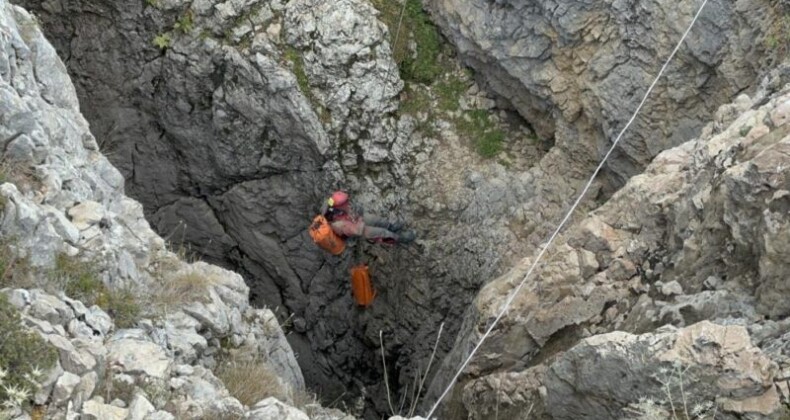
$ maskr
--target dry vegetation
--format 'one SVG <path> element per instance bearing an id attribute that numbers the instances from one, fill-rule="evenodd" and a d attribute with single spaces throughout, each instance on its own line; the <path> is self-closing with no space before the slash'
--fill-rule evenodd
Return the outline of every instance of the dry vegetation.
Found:
<path id="1" fill-rule="evenodd" d="M 282 401 L 287 401 L 287 387 L 282 383 L 277 375 L 260 359 L 244 361 L 229 359 L 221 362 L 214 373 L 224 383 L 230 394 L 245 405 L 250 406 L 268 397 L 274 397 Z"/>
<path id="2" fill-rule="evenodd" d="M 185 305 L 191 302 L 209 302 L 209 288 L 215 281 L 202 274 L 193 271 L 191 272 L 179 272 L 172 275 L 162 277 L 152 288 L 151 296 L 155 309 L 165 311 Z"/>

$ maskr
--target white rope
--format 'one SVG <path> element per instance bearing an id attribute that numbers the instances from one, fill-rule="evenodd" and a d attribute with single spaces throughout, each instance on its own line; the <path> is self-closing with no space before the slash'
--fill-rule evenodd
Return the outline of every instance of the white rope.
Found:
<path id="1" fill-rule="evenodd" d="M 448 385 L 426 416 L 429 419 L 452 388 L 461 374 L 483 343 L 499 322 L 536 267 L 539 262 L 567 222 L 593 183 L 595 178 L 598 174 L 626 131 L 633 122 L 650 94 L 684 41 L 700 15 L 708 0 L 703 0 L 702 4 L 678 43 L 673 50 L 647 91 L 630 119 L 618 135 L 581 192 L 545 245 L 534 260 L 524 277 L 508 298 L 498 315 L 487 329 L 469 355 L 465 360 Z"/>

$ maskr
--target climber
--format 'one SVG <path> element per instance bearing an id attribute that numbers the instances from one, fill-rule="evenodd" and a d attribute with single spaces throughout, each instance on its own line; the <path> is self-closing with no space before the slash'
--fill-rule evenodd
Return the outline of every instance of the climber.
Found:
<path id="1" fill-rule="evenodd" d="M 398 243 L 404 244 L 412 242 L 416 239 L 416 234 L 412 231 L 401 231 L 404 224 L 397 222 L 391 222 L 383 218 L 374 215 L 364 214 L 353 209 L 349 201 L 349 195 L 342 191 L 336 191 L 322 205 L 321 212 L 331 225 L 333 231 L 341 237 L 363 237 L 371 242 L 376 242 L 393 244 Z"/>

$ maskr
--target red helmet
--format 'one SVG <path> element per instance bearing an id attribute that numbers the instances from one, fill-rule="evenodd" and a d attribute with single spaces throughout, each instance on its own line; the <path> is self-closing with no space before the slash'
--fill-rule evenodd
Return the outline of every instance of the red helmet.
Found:
<path id="1" fill-rule="evenodd" d="M 344 205 L 348 203 L 349 196 L 346 192 L 342 191 L 337 191 L 332 194 L 333 195 L 329 198 L 328 203 L 330 207 L 339 207 Z"/>

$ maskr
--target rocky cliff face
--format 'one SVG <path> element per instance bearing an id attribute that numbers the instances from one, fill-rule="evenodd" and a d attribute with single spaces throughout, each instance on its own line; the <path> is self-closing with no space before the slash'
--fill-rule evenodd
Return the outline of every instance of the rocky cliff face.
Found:
<path id="1" fill-rule="evenodd" d="M 437 24 L 456 47 L 462 62 L 474 69 L 482 84 L 497 94 L 502 107 L 511 107 L 533 126 L 540 136 L 553 139 L 555 147 L 532 172 L 531 188 L 533 200 L 522 202 L 530 242 L 537 246 L 555 220 L 546 216 L 564 208 L 569 203 L 556 197 L 571 197 L 635 109 L 653 77 L 691 20 L 699 5 L 692 2 L 681 4 L 658 1 L 636 3 L 622 2 L 532 2 L 517 0 L 494 1 L 428 0 L 426 4 Z M 762 69 L 775 63 L 782 51 L 766 41 L 783 32 L 785 5 L 769 1 L 713 1 L 707 5 L 689 38 L 609 162 L 599 183 L 603 199 L 631 176 L 639 173 L 661 151 L 686 141 L 697 134 L 719 105 L 729 102 L 738 93 L 753 89 Z"/>
<path id="2" fill-rule="evenodd" d="M 786 341 L 788 308 L 785 301 L 786 248 L 789 230 L 785 200 L 788 185 L 785 150 L 790 142 L 790 72 L 783 66 L 753 98 L 742 95 L 732 104 L 721 107 L 699 137 L 658 155 L 642 175 L 634 177 L 606 203 L 565 233 L 547 255 L 543 268 L 527 284 L 467 369 L 446 409 L 453 416 L 463 412 L 474 418 L 495 418 L 491 406 L 498 400 L 504 413 L 534 409 L 539 418 L 618 418 L 653 409 L 667 413 L 682 391 L 684 402 L 714 406 L 722 418 L 779 418 L 785 410 L 779 402 L 788 396 L 784 380 L 789 370 Z M 532 259 L 528 258 L 506 275 L 485 286 L 464 322 L 465 327 L 433 388 L 439 392 L 469 345 L 476 342 L 509 293 L 522 278 Z M 652 407 L 646 407 L 639 397 L 649 397 Z M 654 330 L 666 323 L 680 328 Z"/>
<path id="3" fill-rule="evenodd" d="M 477 289 L 504 260 L 499 254 L 519 255 L 516 237 L 508 224 L 517 203 L 524 199 L 529 178 L 478 158 L 456 135 L 443 133 L 441 141 L 414 130 L 419 121 L 394 113 L 402 83 L 391 54 L 385 26 L 374 18 L 378 14 L 366 1 L 214 2 L 157 1 L 120 5 L 114 2 L 53 0 L 21 3 L 35 11 L 73 76 L 82 107 L 103 150 L 124 175 L 130 195 L 141 201 L 153 226 L 168 240 L 184 244 L 195 256 L 236 269 L 248 279 L 254 303 L 277 309 L 283 319 L 290 317 L 295 330 L 289 339 L 299 354 L 307 379 L 331 400 L 348 388 L 350 394 L 383 395 L 380 363 L 376 357 L 379 330 L 385 331 L 399 382 L 410 384 L 418 363 L 424 364 L 440 322 L 448 321 L 442 348 L 447 350 L 458 320 Z M 367 211 L 407 220 L 422 237 L 416 248 L 386 250 L 357 246 L 343 259 L 328 257 L 311 244 L 305 228 L 331 186 L 348 188 Z M 362 258 L 372 265 L 380 296 L 370 312 L 355 309 L 348 289 L 348 265 Z M 368 403 L 383 405 L 384 398 L 374 397 Z"/>
<path id="4" fill-rule="evenodd" d="M 448 367 L 468 340 L 477 318 L 470 313 L 462 329 L 462 316 L 481 286 L 536 248 L 614 133 L 618 130 L 693 12 L 690 7 L 658 2 L 635 5 L 621 3 L 552 5 L 548 3 L 428 1 L 433 17 L 457 50 L 459 60 L 476 70 L 477 85 L 461 79 L 459 96 L 449 98 L 462 108 L 436 115 L 427 111 L 443 107 L 439 81 L 431 87 L 438 94 L 412 114 L 404 111 L 415 93 L 401 79 L 392 56 L 392 33 L 378 20 L 386 18 L 364 0 L 218 1 L 154 0 L 121 4 L 106 0 L 19 1 L 36 14 L 75 82 L 77 97 L 99 145 L 87 145 L 106 153 L 122 176 L 97 157 L 101 179 L 77 172 L 62 185 L 83 185 L 71 179 L 82 179 L 96 191 L 119 188 L 124 177 L 129 194 L 141 202 L 154 229 L 169 242 L 181 244 L 189 255 L 235 269 L 246 278 L 253 304 L 268 306 L 291 325 L 290 343 L 298 354 L 306 380 L 328 399 L 364 396 L 362 407 L 370 418 L 388 411 L 378 351 L 378 331 L 383 331 L 392 387 L 410 399 L 408 388 L 426 364 L 439 324 L 446 323 L 438 355 L 451 351 Z M 765 41 L 775 33 L 783 2 L 713 2 L 622 149 L 596 187 L 595 207 L 663 150 L 695 136 L 719 106 L 743 91 L 754 95 L 758 75 L 773 64 Z M 305 229 L 327 191 L 346 187 L 367 211 L 404 219 L 419 231 L 420 239 L 414 247 L 385 249 L 355 243 L 341 259 L 325 255 L 311 243 Z M 468 110 L 509 128 L 504 152 L 488 161 L 472 152 L 457 121 L 470 121 Z M 582 337 L 565 320 L 512 341 L 523 352 L 548 357 L 557 349 Z M 357 310 L 350 297 L 346 269 L 358 259 L 370 262 L 379 296 L 370 311 Z M 573 325 L 590 314 L 608 313 L 625 292 L 595 287 L 582 299 L 564 301 Z M 72 213 L 95 232 L 104 230 L 103 214 L 131 215 L 129 230 L 145 229 L 140 209 L 105 208 L 99 194 Z M 134 264 L 139 252 L 126 253 L 113 242 L 105 246 L 119 263 L 116 278 L 147 277 Z M 211 331 L 221 330 L 236 317 L 209 309 L 187 313 Z M 500 111 L 505 108 L 517 111 L 553 148 L 544 155 L 520 120 Z M 582 253 L 585 276 L 608 270 L 611 261 Z M 61 93 L 46 81 L 48 99 L 76 103 L 73 92 Z M 523 354 L 506 360 L 519 369 L 538 365 Z M 654 266 L 664 253 L 649 258 L 653 274 L 673 271 L 667 262 Z M 41 238 L 64 227 L 56 210 Z M 662 348 L 670 348 L 679 332 L 663 331 Z M 631 266 L 617 262 L 618 274 L 630 278 Z M 54 249 L 41 253 L 50 262 L 57 260 Z M 45 241 L 32 241 L 24 246 L 49 247 Z M 27 138 L 10 131 L 10 142 Z M 70 198 L 65 210 L 84 200 Z M 667 277 L 666 291 L 677 289 Z M 565 297 L 567 289 L 551 290 Z M 651 330 L 633 327 L 633 334 Z M 452 343 L 460 328 L 459 345 Z"/>
<path id="5" fill-rule="evenodd" d="M 635 4 L 620 2 L 558 4 L 554 2 L 429 0 L 428 4 L 438 24 L 457 47 L 462 60 L 476 70 L 486 84 L 511 105 L 545 137 L 554 137 L 560 149 L 577 157 L 587 153 L 594 157 L 622 127 L 641 98 L 649 82 L 680 37 L 700 5 L 690 2 L 682 5 L 658 1 Z M 720 104 L 728 102 L 736 93 L 751 88 L 762 67 L 777 59 L 765 40 L 782 21 L 782 4 L 768 1 L 712 1 L 706 6 L 681 54 L 669 69 L 668 75 L 636 122 L 633 130 L 608 167 L 618 182 L 638 173 L 660 151 L 685 141 L 702 127 Z"/>
<path id="6" fill-rule="evenodd" d="M 240 275 L 201 262 L 190 264 L 181 261 L 149 227 L 139 203 L 123 195 L 123 177 L 98 150 L 97 143 L 79 109 L 76 93 L 64 66 L 39 29 L 38 21 L 24 10 L 2 0 L 0 10 L 0 134 L 3 148 L 0 191 L 1 279 L 6 302 L 20 312 L 24 327 L 40 336 L 56 354 L 54 367 L 43 374 L 39 389 L 30 396 L 38 418 L 138 419 L 227 418 L 269 419 L 276 412 L 290 413 L 288 418 L 306 418 L 305 414 L 272 398 L 244 406 L 219 378 L 223 360 L 252 361 L 272 375 L 269 393 L 290 404 L 306 385 L 293 353 L 272 311 L 249 306 L 249 290 Z M 7 410 L 4 404 L 3 415 L 24 419 L 27 414 Z M 3 376 L 28 366 L 4 365 Z M 315 407 L 328 418 L 339 418 L 344 415 Z"/>

